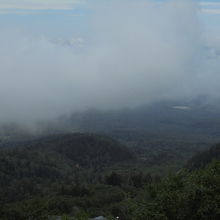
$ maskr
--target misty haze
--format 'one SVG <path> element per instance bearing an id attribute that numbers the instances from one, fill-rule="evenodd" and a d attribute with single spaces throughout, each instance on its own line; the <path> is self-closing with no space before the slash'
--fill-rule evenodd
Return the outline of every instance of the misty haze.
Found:
<path id="1" fill-rule="evenodd" d="M 0 166 L 0 220 L 36 220 L 45 219 L 106 220 L 120 219 L 125 220 L 169 220 L 220 219 L 220 63 L 220 1 L 216 0 L 32 0 L 0 0 Z"/>
<path id="2" fill-rule="evenodd" d="M 93 109 L 118 109 L 139 106 L 162 100 L 168 100 L 193 99 L 201 95 L 206 95 L 213 99 L 219 99 L 219 69 L 220 65 L 219 58 L 220 42 L 217 37 L 206 32 L 204 25 L 199 18 L 202 10 L 200 4 L 193 1 L 168 1 L 164 2 L 144 1 L 103 1 L 96 1 L 92 3 L 86 3 L 86 10 L 89 10 L 88 15 L 77 15 L 86 17 L 84 22 L 87 29 L 81 36 L 72 36 L 68 33 L 58 33 L 63 31 L 60 22 L 57 22 L 58 27 L 46 27 L 56 29 L 56 34 L 51 33 L 45 34 L 34 22 L 42 22 L 36 17 L 32 24 L 37 26 L 35 31 L 13 25 L 2 26 L 2 33 L 0 37 L 1 77 L 1 107 L 0 118 L 2 122 L 13 121 L 20 122 L 40 120 L 58 116 L 80 110 Z M 69 32 L 75 32 L 74 28 L 79 28 L 68 24 Z M 37 13 L 43 13 L 37 17 L 45 16 L 42 11 Z M 19 25 L 24 21 L 19 21 Z"/>

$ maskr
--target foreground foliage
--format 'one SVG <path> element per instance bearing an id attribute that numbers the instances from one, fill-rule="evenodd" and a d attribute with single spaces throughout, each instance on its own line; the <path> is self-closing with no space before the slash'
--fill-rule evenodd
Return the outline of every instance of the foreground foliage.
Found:
<path id="1" fill-rule="evenodd" d="M 218 151 L 218 145 L 212 149 L 208 157 L 208 163 L 204 166 L 198 166 L 199 169 L 183 169 L 162 179 L 158 176 L 131 167 L 137 162 L 131 150 L 113 140 L 100 136 L 76 134 L 75 135 L 59 136 L 21 144 L 22 146 L 0 151 L 0 220 L 31 220 L 56 219 L 58 215 L 63 219 L 71 219 L 71 216 L 79 220 L 86 220 L 91 217 L 106 216 L 110 220 L 118 216 L 123 220 L 191 220 L 204 219 L 216 220 L 220 219 L 220 160 L 211 161 L 214 149 Z M 196 164 L 200 157 L 204 162 L 204 156 L 197 156 L 195 161 L 191 160 L 189 164 Z M 117 163 L 118 169 L 114 169 Z"/>
<path id="2" fill-rule="evenodd" d="M 186 171 L 182 171 L 175 175 L 169 177 L 164 180 L 160 183 L 155 185 L 152 185 L 145 190 L 145 198 L 139 199 L 136 203 L 136 208 L 134 209 L 135 213 L 132 219 L 137 219 L 142 220 L 150 219 L 177 220 L 175 219 L 183 220 L 210 219 L 215 220 L 220 219 L 220 161 L 215 161 L 203 169 L 199 170 L 192 173 Z"/>
<path id="3" fill-rule="evenodd" d="M 119 186 L 103 185 L 89 185 L 86 187 L 80 187 L 70 188 L 62 185 L 59 193 L 58 191 L 52 195 L 42 196 L 43 197 L 35 196 L 27 200 L 7 204 L 1 207 L 0 212 L 2 219 L 16 219 L 18 220 L 31 219 L 52 219 L 47 216 L 60 216 L 65 214 L 68 216 L 74 216 L 80 219 L 89 219 L 87 218 L 101 215 L 108 216 L 118 216 L 122 219 L 127 220 L 145 220 L 149 219 L 162 220 L 186 220 L 207 219 L 216 220 L 220 219 L 220 161 L 214 161 L 204 169 L 198 170 L 191 173 L 187 171 L 182 171 L 179 173 L 171 176 L 158 183 L 148 184 L 140 188 L 134 186 L 130 187 L 123 185 Z"/>

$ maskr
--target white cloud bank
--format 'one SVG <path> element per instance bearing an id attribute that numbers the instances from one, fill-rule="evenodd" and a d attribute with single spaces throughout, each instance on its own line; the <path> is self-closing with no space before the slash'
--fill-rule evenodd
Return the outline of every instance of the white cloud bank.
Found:
<path id="1" fill-rule="evenodd" d="M 220 14 L 220 2 L 200 2 L 201 9 L 201 13 L 205 14 L 216 15 Z"/>
<path id="2" fill-rule="evenodd" d="M 21 33 L 1 30 L 0 41 L 0 107 L 0 121 L 28 121 L 51 118 L 66 113 L 77 110 L 83 110 L 89 108 L 117 108 L 132 107 L 158 100 L 186 98 L 191 98 L 201 94 L 208 94 L 214 96 L 219 96 L 220 64 L 218 55 L 210 58 L 209 53 L 202 41 L 201 27 L 197 17 L 198 5 L 189 0 L 172 0 L 159 5 L 149 1 L 135 0 L 118 0 L 106 1 L 100 0 L 91 5 L 90 29 L 87 46 L 79 51 L 69 47 L 52 43 L 44 38 L 31 38 Z"/>
<path id="3" fill-rule="evenodd" d="M 201 7 L 202 6 L 207 6 L 205 7 L 209 6 L 220 7 L 220 2 L 200 2 Z"/>
<path id="4" fill-rule="evenodd" d="M 202 9 L 201 12 L 205 14 L 218 15 L 220 15 L 220 9 Z"/>

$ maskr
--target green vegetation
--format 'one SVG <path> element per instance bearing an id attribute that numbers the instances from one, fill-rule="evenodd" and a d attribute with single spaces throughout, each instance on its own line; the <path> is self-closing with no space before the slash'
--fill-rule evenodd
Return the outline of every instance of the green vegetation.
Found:
<path id="1" fill-rule="evenodd" d="M 191 173 L 186 171 L 182 171 L 163 180 L 161 183 L 152 185 L 146 188 L 144 197 L 136 201 L 135 213 L 133 219 L 140 219 L 138 220 L 147 219 L 167 219 L 171 220 L 174 219 L 184 220 L 209 219 L 216 220 L 220 218 L 220 161 L 214 161 L 205 168 Z"/>
<path id="2" fill-rule="evenodd" d="M 220 144 L 218 144 L 205 151 L 203 151 L 197 154 L 190 160 L 188 162 L 186 166 L 187 169 L 191 170 L 200 169 L 198 168 L 203 168 L 213 160 L 220 160 Z"/>
<path id="3" fill-rule="evenodd" d="M 130 136 L 123 132 L 117 132 L 120 142 L 105 136 L 90 134 L 71 134 L 55 135 L 28 141 L 18 141 L 12 144 L 8 143 L 1 147 L 0 154 L 0 219 L 5 220 L 55 219 L 59 216 L 63 219 L 70 219 L 74 217 L 79 220 L 87 220 L 92 217 L 104 216 L 114 220 L 117 215 L 123 220 L 189 220 L 204 219 L 216 220 L 220 219 L 220 162 L 212 159 L 218 159 L 220 144 L 203 153 L 199 153 L 188 162 L 185 169 L 180 169 L 181 165 L 194 153 L 198 151 L 198 143 L 186 140 L 182 143 L 174 138 L 159 138 L 151 136 L 147 142 L 146 134 L 137 133 Z M 185 151 L 191 150 L 184 154 L 184 143 L 186 144 Z M 189 165 L 193 165 L 192 169 Z"/>

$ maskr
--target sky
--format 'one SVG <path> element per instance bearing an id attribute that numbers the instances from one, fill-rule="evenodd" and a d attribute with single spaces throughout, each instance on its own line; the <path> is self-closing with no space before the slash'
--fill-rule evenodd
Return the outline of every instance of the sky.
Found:
<path id="1" fill-rule="evenodd" d="M 0 123 L 11 121 L 26 122 L 49 119 L 73 112 L 91 108 L 106 109 L 130 108 L 161 100 L 174 99 L 195 98 L 204 94 L 219 99 L 220 65 L 220 2 L 215 0 L 204 0 L 200 1 L 192 0 L 64 0 L 0 0 L 0 100 L 1 104 L 0 113 Z"/>
<path id="2" fill-rule="evenodd" d="M 51 37 L 69 37 L 76 35 L 86 36 L 88 31 L 89 15 L 91 13 L 91 6 L 93 5 L 100 4 L 95 0 L 91 1 L 85 0 L 0 0 L 0 27 L 17 28 L 23 29 L 25 31 L 31 32 L 34 34 L 43 35 L 47 35 Z M 206 30 L 212 34 L 220 36 L 219 24 L 220 24 L 220 0 L 196 0 L 200 5 L 201 9 L 200 14 L 200 18 L 203 23 Z M 155 0 L 155 2 L 164 2 L 167 0 Z"/>

